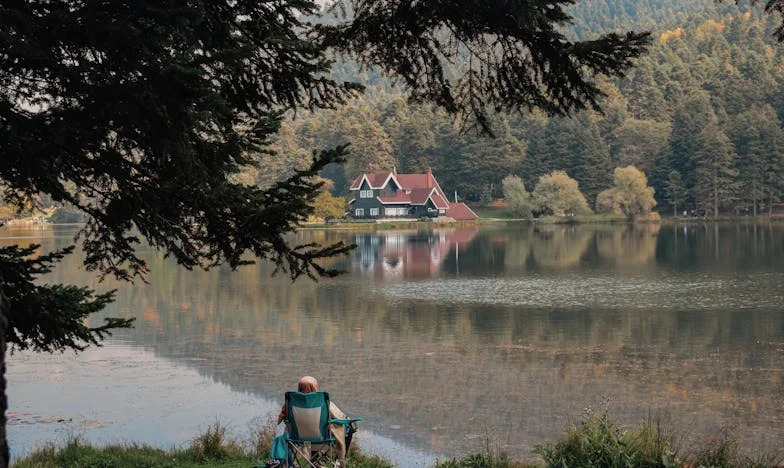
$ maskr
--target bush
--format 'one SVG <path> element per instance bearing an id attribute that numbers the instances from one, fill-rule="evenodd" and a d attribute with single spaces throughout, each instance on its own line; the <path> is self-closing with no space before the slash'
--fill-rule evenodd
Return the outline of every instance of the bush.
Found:
<path id="1" fill-rule="evenodd" d="M 533 210 L 533 206 L 530 195 L 526 190 L 524 183 L 519 177 L 510 175 L 503 179 L 502 183 L 504 198 L 510 209 L 517 217 L 530 218 Z"/>
<path id="2" fill-rule="evenodd" d="M 205 432 L 194 439 L 188 453 L 197 461 L 211 460 L 219 460 L 241 456 L 242 450 L 235 441 L 230 441 L 226 439 L 226 427 L 217 421 L 214 425 L 209 426 Z"/>
<path id="3" fill-rule="evenodd" d="M 571 426 L 567 431 L 566 438 L 554 444 L 550 443 L 537 446 L 535 450 L 545 461 L 548 467 L 609 467 L 674 468 L 679 467 L 674 452 L 671 448 L 669 435 L 664 433 L 658 425 L 654 428 L 648 423 L 639 430 L 629 434 L 613 424 L 607 414 L 600 417 L 589 417 L 583 420 L 579 426 Z"/>

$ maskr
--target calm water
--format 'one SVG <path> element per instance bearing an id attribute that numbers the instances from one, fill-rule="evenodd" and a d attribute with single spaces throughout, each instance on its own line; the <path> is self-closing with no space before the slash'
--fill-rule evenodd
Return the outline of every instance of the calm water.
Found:
<path id="1" fill-rule="evenodd" d="M 300 375 L 312 374 L 348 414 L 365 417 L 360 443 L 404 466 L 485 447 L 487 440 L 515 454 L 529 457 L 532 446 L 560 435 L 567 424 L 586 412 L 607 411 L 622 424 L 636 424 L 651 414 L 680 429 L 678 440 L 687 445 L 730 429 L 745 445 L 773 449 L 784 439 L 784 225 L 602 226 L 533 227 L 517 224 L 478 230 L 394 231 L 366 234 L 332 231 L 309 231 L 298 234 L 298 241 L 346 240 L 359 245 L 351 257 L 334 262 L 349 273 L 334 280 L 290 282 L 285 276 L 270 277 L 270 266 L 258 265 L 232 271 L 187 272 L 152 252 L 143 253 L 153 269 L 149 285 L 101 284 L 79 267 L 79 258 L 71 258 L 49 278 L 106 289 L 118 287 L 117 300 L 107 314 L 137 318 L 136 329 L 118 334 L 103 348 L 75 356 L 16 354 L 9 362 L 10 436 L 17 457 L 44 440 L 61 440 L 74 433 L 98 442 L 139 440 L 163 446 L 181 445 L 217 418 L 241 434 L 248 425 L 276 414 L 284 391 L 293 387 Z M 74 228 L 28 230 L 4 228 L 1 243 L 36 241 L 46 250 L 69 243 Z"/>

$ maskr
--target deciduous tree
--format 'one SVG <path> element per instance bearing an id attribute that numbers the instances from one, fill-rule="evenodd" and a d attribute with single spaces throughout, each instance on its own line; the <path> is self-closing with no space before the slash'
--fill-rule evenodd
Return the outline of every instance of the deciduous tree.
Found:
<path id="1" fill-rule="evenodd" d="M 582 215 L 592 213 L 585 198 L 580 191 L 578 182 L 570 177 L 563 171 L 555 171 L 540 178 L 532 194 L 532 198 L 536 210 L 544 213 L 557 216 L 576 215 Z"/>
<path id="2" fill-rule="evenodd" d="M 630 165 L 622 168 L 616 168 L 614 172 L 614 186 L 600 193 L 597 199 L 597 211 L 608 213 L 622 214 L 629 219 L 648 215 L 656 204 L 654 197 L 654 189 L 649 187 L 646 175 L 635 167 Z"/>
<path id="3" fill-rule="evenodd" d="M 524 218 L 528 218 L 532 216 L 533 206 L 530 193 L 526 189 L 523 180 L 518 177 L 513 175 L 509 175 L 502 180 L 502 185 L 504 198 L 510 208 L 515 215 Z"/>

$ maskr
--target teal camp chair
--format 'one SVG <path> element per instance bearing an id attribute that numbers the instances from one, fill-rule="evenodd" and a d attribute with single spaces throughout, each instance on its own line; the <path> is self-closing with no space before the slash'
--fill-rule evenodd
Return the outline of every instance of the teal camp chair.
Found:
<path id="1" fill-rule="evenodd" d="M 338 424 L 343 425 L 346 431 L 346 451 L 350 443 L 353 432 L 352 423 L 361 421 L 361 418 L 341 419 L 329 419 L 329 394 L 325 392 L 302 393 L 298 392 L 286 392 L 285 399 L 288 429 L 287 454 L 287 461 L 289 465 L 310 467 L 323 466 L 322 462 L 328 462 L 328 466 L 333 466 L 337 459 L 336 442 L 329 429 L 331 424 Z M 318 461 L 312 460 L 308 451 L 309 445 L 311 452 L 317 452 Z"/>

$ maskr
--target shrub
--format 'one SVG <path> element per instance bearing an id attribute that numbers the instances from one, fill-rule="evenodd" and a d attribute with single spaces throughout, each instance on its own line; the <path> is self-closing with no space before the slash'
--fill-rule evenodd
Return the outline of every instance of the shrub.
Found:
<path id="1" fill-rule="evenodd" d="M 226 427 L 217 421 L 215 424 L 208 427 L 206 431 L 195 438 L 192 443 L 189 453 L 195 460 L 220 460 L 235 457 L 240 455 L 242 450 L 237 443 L 226 439 Z"/>
<path id="2" fill-rule="evenodd" d="M 607 414 L 600 417 L 589 417 L 583 420 L 579 426 L 571 426 L 567 431 L 566 437 L 554 444 L 550 443 L 537 446 L 535 450 L 545 461 L 548 467 L 606 467 L 675 468 L 679 466 L 676 461 L 674 451 L 670 448 L 670 437 L 663 433 L 660 427 L 652 428 L 649 423 L 633 433 L 628 433 L 613 424 Z"/>
<path id="3" fill-rule="evenodd" d="M 503 192 L 505 201 L 508 203 L 509 208 L 516 216 L 526 218 L 532 217 L 533 206 L 530 194 L 526 190 L 523 180 L 516 176 L 511 175 L 504 178 L 502 181 Z"/>

